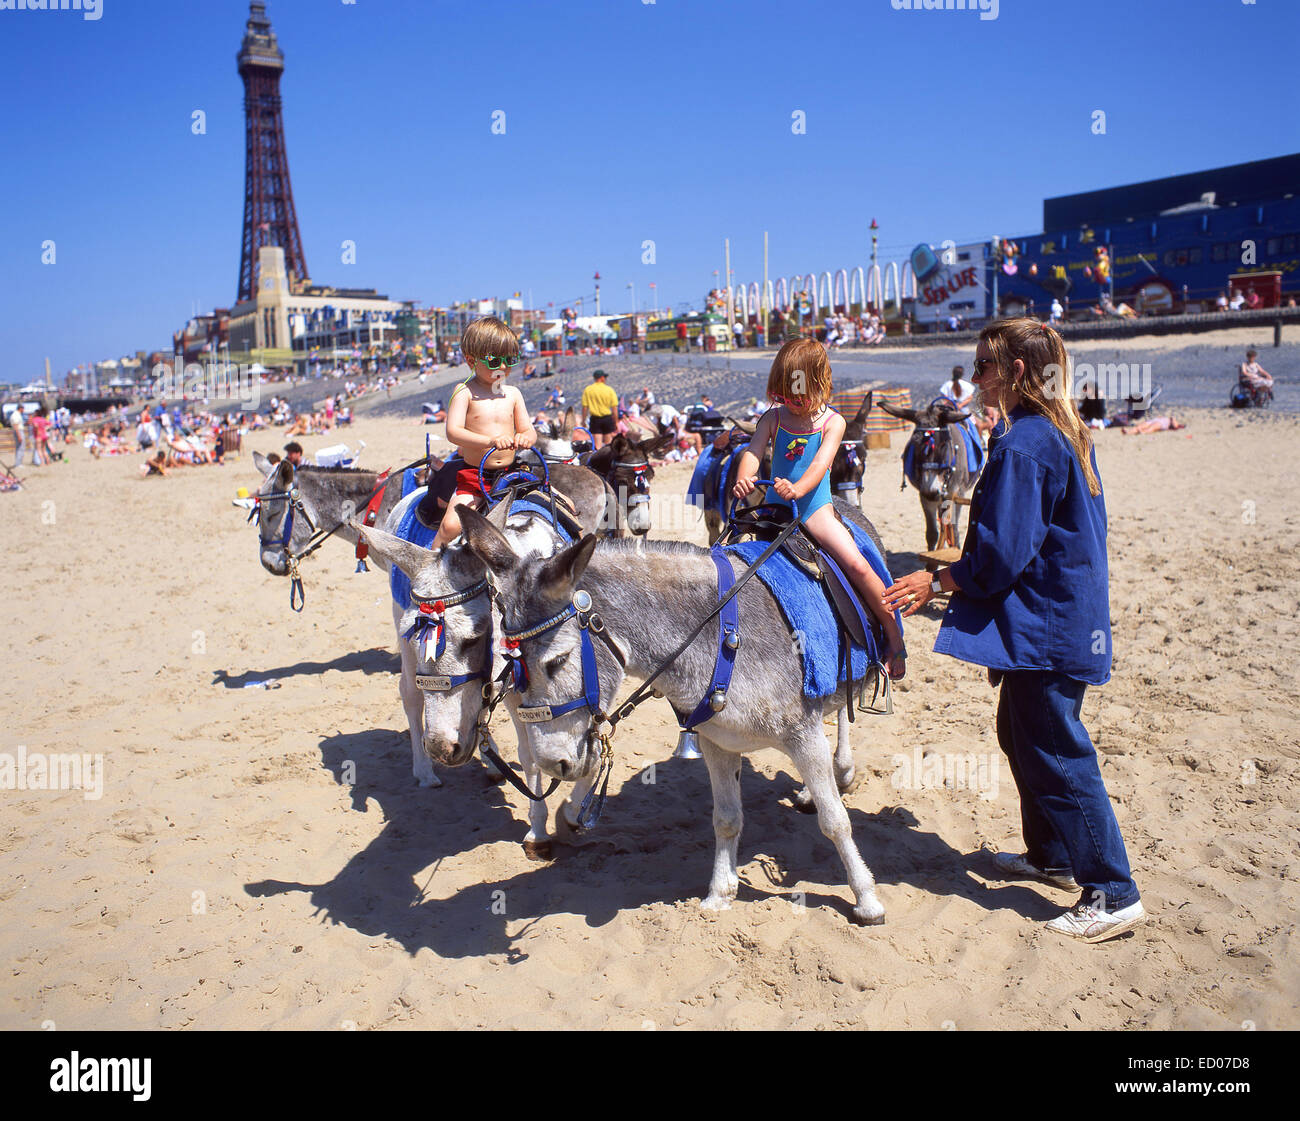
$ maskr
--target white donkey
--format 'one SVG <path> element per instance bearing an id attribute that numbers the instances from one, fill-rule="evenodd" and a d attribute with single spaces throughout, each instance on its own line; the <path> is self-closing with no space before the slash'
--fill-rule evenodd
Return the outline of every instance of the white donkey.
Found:
<path id="1" fill-rule="evenodd" d="M 590 536 L 548 558 L 522 554 L 496 526 L 469 511 L 461 520 L 468 545 L 492 571 L 504 633 L 515 633 L 529 672 L 526 690 L 507 702 L 521 709 L 533 758 L 545 773 L 570 781 L 593 777 L 601 755 L 589 708 L 573 702 L 597 690 L 601 711 L 609 714 L 625 672 L 645 678 L 655 670 L 718 602 L 718 573 L 708 551 L 691 545 L 650 541 L 642 557 L 628 541 L 597 542 Z M 757 577 L 739 591 L 741 641 L 725 706 L 697 729 L 713 790 L 716 855 L 704 909 L 726 909 L 738 891 L 737 850 L 743 819 L 740 795 L 740 755 L 767 747 L 784 752 L 796 766 L 815 805 L 821 830 L 835 844 L 857 901 L 851 912 L 858 923 L 881 923 L 885 912 L 876 897 L 874 880 L 856 848 L 840 793 L 853 783 L 853 765 L 845 734 L 834 759 L 821 722 L 825 713 L 847 704 L 846 690 L 818 701 L 803 696 L 801 655 L 778 605 Z M 678 713 L 691 713 L 710 690 L 718 648 L 718 623 L 711 623 L 654 683 Z M 583 663 L 591 664 L 593 653 L 599 683 L 584 680 Z M 582 614 L 568 610 L 576 602 L 589 608 L 591 627 L 582 626 Z M 608 642 L 589 639 L 598 615 Z"/>
<path id="2" fill-rule="evenodd" d="M 430 760 L 448 767 L 462 766 L 472 758 L 477 744 L 478 724 L 484 705 L 484 688 L 505 664 L 493 650 L 501 629 L 493 624 L 486 567 L 460 537 L 434 552 L 382 530 L 364 528 L 357 530 L 377 557 L 403 571 L 411 582 L 411 601 L 405 606 L 392 604 L 402 661 L 401 696 L 411 729 L 413 766 L 421 785 L 440 785 Z M 522 554 L 547 558 L 566 543 L 547 518 L 533 512 L 507 512 L 507 503 L 499 502 L 487 519 Z M 546 801 L 529 800 L 529 830 L 524 841 L 525 854 L 536 859 L 552 858 Z M 519 755 L 528 788 L 536 795 L 543 794 L 543 779 L 521 725 L 517 724 Z M 421 607 L 443 602 L 441 641 L 422 642 L 419 632 L 411 633 L 421 614 Z M 570 798 L 556 810 L 556 831 L 563 836 L 577 830 L 578 805 L 590 782 L 574 786 Z M 391 523 L 399 525 L 408 502 L 424 493 L 419 490 L 395 509 Z"/>
<path id="3" fill-rule="evenodd" d="M 254 463 L 265 476 L 258 493 L 259 560 L 267 571 L 278 576 L 288 576 L 311 540 L 331 528 L 340 541 L 356 544 L 365 528 L 355 520 L 376 488 L 378 473 L 338 468 L 304 468 L 296 471 L 286 460 L 274 465 L 255 452 Z M 420 787 L 441 787 L 426 744 L 466 718 L 454 701 L 429 707 L 415 681 L 416 672 L 409 643 L 402 637 L 413 620 L 402 621 L 409 605 L 393 605 L 393 615 L 402 662 L 401 697 L 409 728 L 414 776 Z M 559 488 L 571 497 L 581 525 L 597 527 L 616 510 L 616 496 L 596 474 L 582 467 L 559 464 L 550 468 Z M 427 491 L 420 487 L 399 502 L 402 480 L 394 475 L 378 509 L 389 538 Z M 389 572 L 389 552 L 375 548 L 372 559 L 383 572 Z M 465 737 L 448 734 L 441 739 L 444 745 L 465 742 Z M 469 557 L 469 564 L 478 569 L 478 581 L 484 575 L 481 563 Z M 434 556 L 426 549 L 409 546 L 426 559 Z M 470 614 L 482 607 L 484 602 L 465 605 Z M 473 692 L 480 705 L 482 697 L 468 686 L 454 693 Z M 449 580 L 461 579 L 461 571 L 444 573 Z M 468 718 L 472 730 L 478 708 Z M 486 631 L 479 645 L 487 651 Z M 467 756 L 450 765 L 465 763 Z M 426 732 L 426 716 L 432 719 Z M 460 586 L 444 583 L 439 588 Z"/>

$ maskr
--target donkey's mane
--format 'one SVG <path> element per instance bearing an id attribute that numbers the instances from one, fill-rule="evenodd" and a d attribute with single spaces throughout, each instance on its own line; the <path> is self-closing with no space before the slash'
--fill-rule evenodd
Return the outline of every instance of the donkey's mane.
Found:
<path id="1" fill-rule="evenodd" d="M 709 554 L 707 549 L 689 542 L 661 540 L 644 540 L 644 546 L 646 553 L 665 555 L 683 555 L 700 556 Z M 636 540 L 629 538 L 603 540 L 599 543 L 601 551 L 635 554 L 637 550 Z"/>
<path id="2" fill-rule="evenodd" d="M 378 470 L 358 468 L 340 465 L 321 466 L 306 464 L 297 467 L 297 471 L 318 474 L 363 475 L 378 475 Z"/>

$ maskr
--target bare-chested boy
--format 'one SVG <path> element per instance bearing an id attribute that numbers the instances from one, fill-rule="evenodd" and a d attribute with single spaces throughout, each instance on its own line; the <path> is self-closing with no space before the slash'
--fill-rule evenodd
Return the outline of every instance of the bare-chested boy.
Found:
<path id="1" fill-rule="evenodd" d="M 492 316 L 471 322 L 461 338 L 461 349 L 473 375 L 453 391 L 447 410 L 446 434 L 467 465 L 456 473 L 456 486 L 431 547 L 440 548 L 462 531 L 455 507 L 470 501 L 481 492 L 477 469 L 485 454 L 492 451 L 483 470 L 489 478 L 513 463 L 516 451 L 533 447 L 537 438 L 518 388 L 503 384 L 509 372 L 520 360 L 518 339 L 506 323 Z"/>

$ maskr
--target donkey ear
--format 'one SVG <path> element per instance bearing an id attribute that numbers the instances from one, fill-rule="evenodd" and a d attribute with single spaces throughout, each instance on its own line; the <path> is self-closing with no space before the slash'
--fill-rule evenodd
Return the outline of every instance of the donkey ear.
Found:
<path id="1" fill-rule="evenodd" d="M 277 480 L 278 484 L 281 488 L 286 490 L 292 485 L 295 473 L 293 464 L 286 459 L 279 463 L 277 473 Z"/>
<path id="2" fill-rule="evenodd" d="M 519 559 L 502 532 L 485 517 L 468 505 L 461 505 L 457 510 L 463 533 L 469 548 L 494 574 L 503 575 L 513 571 L 518 565 Z"/>
<path id="3" fill-rule="evenodd" d="M 264 478 L 269 475 L 274 465 L 260 452 L 253 451 L 253 463 L 257 470 Z"/>
<path id="4" fill-rule="evenodd" d="M 511 503 L 504 500 L 496 503 L 487 513 L 486 520 L 498 530 L 503 533 L 509 516 Z"/>
<path id="5" fill-rule="evenodd" d="M 423 568 L 435 562 L 432 551 L 373 527 L 365 527 L 356 518 L 349 520 L 349 525 L 358 532 L 359 541 L 365 543 L 374 554 L 400 569 L 414 583 Z"/>
<path id="6" fill-rule="evenodd" d="M 894 405 L 888 402 L 882 401 L 879 407 L 887 413 L 898 418 L 903 419 L 914 424 L 917 422 L 917 410 L 914 408 L 906 408 Z"/>
<path id="7" fill-rule="evenodd" d="M 865 420 L 873 405 L 873 399 L 874 391 L 869 391 L 866 395 L 861 406 L 853 419 L 855 423 L 861 423 Z"/>
<path id="8" fill-rule="evenodd" d="M 585 571 L 598 540 L 593 534 L 587 534 L 574 544 L 569 546 L 544 563 L 538 577 L 538 585 L 543 591 L 567 598 Z"/>
<path id="9" fill-rule="evenodd" d="M 970 414 L 968 410 L 962 410 L 960 411 L 944 407 L 937 410 L 939 420 L 941 424 L 946 425 L 960 423 L 969 418 Z"/>
<path id="10" fill-rule="evenodd" d="M 575 423 L 575 412 L 573 407 L 569 406 L 564 413 L 558 434 L 560 438 L 567 440 L 571 439 L 573 430 Z"/>
<path id="11" fill-rule="evenodd" d="M 676 436 L 672 432 L 642 443 L 642 448 L 650 459 L 661 456 L 676 443 Z"/>
<path id="12" fill-rule="evenodd" d="M 610 470 L 616 453 L 614 445 L 610 443 L 591 453 L 586 463 L 589 469 L 600 474 L 605 474 Z"/>

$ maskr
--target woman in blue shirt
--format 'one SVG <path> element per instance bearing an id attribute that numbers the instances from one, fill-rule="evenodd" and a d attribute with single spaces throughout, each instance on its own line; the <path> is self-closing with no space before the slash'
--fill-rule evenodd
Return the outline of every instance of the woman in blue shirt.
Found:
<path id="1" fill-rule="evenodd" d="M 998 854 L 995 860 L 1001 872 L 1083 892 L 1078 905 L 1047 925 L 1050 930 L 1092 942 L 1114 937 L 1143 921 L 1145 915 L 1090 738 L 1079 717 L 1087 685 L 1107 682 L 1111 668 L 1105 504 L 1089 433 L 1073 401 L 1064 344 L 1056 330 L 1030 317 L 993 322 L 980 333 L 973 377 L 984 403 L 996 405 L 1004 419 L 990 437 L 988 462 L 972 494 L 968 529 L 960 560 L 936 575 L 921 570 L 900 579 L 885 592 L 884 605 L 910 616 L 941 590 L 952 594 L 934 649 L 987 668 L 991 685 L 1001 684 L 996 730 L 1020 793 L 1025 854 Z"/>

